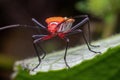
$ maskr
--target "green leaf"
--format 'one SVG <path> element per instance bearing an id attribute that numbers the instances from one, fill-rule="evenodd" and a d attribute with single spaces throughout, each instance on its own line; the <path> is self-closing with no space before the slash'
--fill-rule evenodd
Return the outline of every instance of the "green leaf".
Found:
<path id="1" fill-rule="evenodd" d="M 94 49 L 93 47 L 93 49 L 97 51 L 101 51 L 105 53 L 100 55 L 98 53 L 97 57 L 96 54 L 90 52 L 85 45 L 76 47 L 74 48 L 69 49 L 67 57 L 68 64 L 71 66 L 71 69 L 66 69 L 65 66 L 63 58 L 64 52 L 65 51 L 61 51 L 48 55 L 47 56 L 42 62 L 40 66 L 36 70 L 32 72 L 30 70 L 38 63 L 37 58 L 29 59 L 24 60 L 16 62 L 15 67 L 15 72 L 13 76 L 13 79 L 16 80 L 67 80 L 65 79 L 72 80 L 118 80 L 120 75 L 120 63 L 119 65 L 120 57 L 120 46 L 116 46 L 116 45 L 120 45 L 120 35 L 117 35 L 110 38 L 95 42 L 94 44 L 99 44 L 101 47 Z M 30 73 L 35 73 L 34 75 Z"/>

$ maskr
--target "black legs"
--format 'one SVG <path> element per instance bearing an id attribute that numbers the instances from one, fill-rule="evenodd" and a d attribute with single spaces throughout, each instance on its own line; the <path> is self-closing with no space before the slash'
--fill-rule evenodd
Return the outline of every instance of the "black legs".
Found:
<path id="1" fill-rule="evenodd" d="M 67 63 L 66 58 L 67 52 L 69 41 L 69 40 L 66 36 L 64 39 L 66 43 L 65 53 L 64 56 L 64 60 L 67 67 L 70 68 L 68 64 Z"/>
<path id="2" fill-rule="evenodd" d="M 46 53 L 43 49 L 38 43 L 39 42 L 43 39 L 41 38 L 43 38 L 47 35 L 34 35 L 32 36 L 33 40 L 33 44 L 36 54 L 38 58 L 39 64 L 38 62 L 37 66 L 32 69 L 34 72 L 34 68 L 35 69 L 40 65 L 41 61 L 41 59 L 44 59 L 44 58 L 46 55 Z M 37 48 L 39 48 L 41 51 L 43 55 L 42 58 L 40 56 L 40 55 Z"/>
<path id="3" fill-rule="evenodd" d="M 34 72 L 34 68 L 35 69 L 40 65 L 41 61 L 41 59 L 38 51 L 37 48 L 36 44 L 33 43 L 34 48 L 36 52 L 36 54 L 38 58 L 39 64 L 38 62 L 37 66 L 32 69 Z"/>
<path id="4" fill-rule="evenodd" d="M 88 49 L 92 52 L 96 53 L 100 53 L 102 52 L 97 52 L 92 50 L 90 47 L 90 46 L 94 47 L 98 47 L 97 46 L 91 45 L 90 41 L 88 41 L 84 33 L 81 29 L 77 29 L 77 30 L 70 32 L 67 34 L 69 35 L 77 33 L 82 33 L 82 36 L 84 40 L 87 45 Z"/>

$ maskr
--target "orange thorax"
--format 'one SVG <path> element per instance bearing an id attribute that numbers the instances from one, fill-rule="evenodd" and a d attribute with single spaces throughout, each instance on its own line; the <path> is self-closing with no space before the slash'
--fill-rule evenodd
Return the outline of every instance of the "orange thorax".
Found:
<path id="1" fill-rule="evenodd" d="M 48 27 L 47 25 L 48 29 L 51 33 L 55 33 L 57 29 L 57 25 L 65 20 L 65 18 L 61 17 L 52 17 L 48 18 L 45 20 L 48 25 Z"/>

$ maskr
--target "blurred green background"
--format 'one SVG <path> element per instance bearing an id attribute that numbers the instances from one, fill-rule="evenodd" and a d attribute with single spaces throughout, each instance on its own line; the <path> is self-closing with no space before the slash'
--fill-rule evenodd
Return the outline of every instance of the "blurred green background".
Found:
<path id="1" fill-rule="evenodd" d="M 119 6 L 120 0 L 0 0 L 0 27 L 1 27 L 14 24 L 22 24 L 33 25 L 34 28 L 34 26 L 33 21 L 32 23 L 31 18 L 35 18 L 44 25 L 46 26 L 45 20 L 47 17 L 56 16 L 61 16 L 72 17 L 80 15 L 87 14 L 90 18 L 91 32 L 92 36 L 92 40 L 95 40 L 105 38 L 110 36 L 114 34 L 116 34 L 120 32 L 120 23 L 119 25 L 120 17 L 120 4 Z M 13 29 L 9 29 L 1 31 L 0 32 L 0 80 L 9 80 L 10 78 L 10 74 L 11 74 L 13 70 L 12 69 L 14 62 L 14 61 L 35 56 L 35 51 L 32 44 L 32 40 L 31 36 L 34 34 L 38 34 L 37 31 L 39 31 L 41 35 L 42 34 L 46 34 L 45 32 L 30 28 L 15 28 Z M 45 42 L 41 44 L 45 51 L 49 53 L 50 52 L 60 50 L 65 48 L 65 42 L 57 38 L 53 38 L 52 40 L 46 41 Z M 70 40 L 70 47 L 76 46 L 78 43 L 82 45 L 83 41 L 79 35 L 80 34 L 76 35 L 73 35 L 69 36 Z M 87 31 L 85 26 L 87 25 L 84 26 L 84 31 Z M 78 22 L 80 21 L 75 20 Z"/>

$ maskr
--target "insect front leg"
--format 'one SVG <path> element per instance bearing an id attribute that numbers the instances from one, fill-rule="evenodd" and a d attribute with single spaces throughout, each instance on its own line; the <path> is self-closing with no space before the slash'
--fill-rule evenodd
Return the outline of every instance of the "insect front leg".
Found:
<path id="1" fill-rule="evenodd" d="M 38 58 L 39 64 L 38 62 L 37 66 L 32 69 L 33 72 L 40 64 L 41 63 L 41 59 L 39 53 L 37 49 L 36 43 L 33 43 L 34 48 L 36 52 L 36 54 Z"/>
<path id="2" fill-rule="evenodd" d="M 39 42 L 41 42 L 42 38 L 43 38 L 48 35 L 33 35 L 32 37 L 33 41 L 33 45 L 36 52 L 37 58 L 38 56 L 38 61 L 39 61 L 38 65 L 34 68 L 32 70 L 36 69 L 40 64 L 41 63 L 41 59 L 43 59 L 46 55 L 46 53 L 38 43 Z M 44 57 L 40 58 L 40 55 L 38 51 L 37 47 L 39 47 L 44 55 L 42 56 Z"/>
<path id="3" fill-rule="evenodd" d="M 46 55 L 46 53 L 43 49 L 38 43 L 45 40 L 50 39 L 52 37 L 49 35 L 34 35 L 32 36 L 33 40 L 33 45 L 35 49 L 36 53 L 37 56 L 39 61 L 38 65 L 34 68 L 33 69 L 33 70 L 37 68 L 40 64 L 41 63 L 41 59 L 43 59 Z M 44 55 L 42 56 L 44 57 L 40 58 L 40 55 L 38 51 L 37 47 L 39 47 Z"/>
<path id="4" fill-rule="evenodd" d="M 33 35 L 32 38 L 37 39 L 33 41 L 36 42 L 37 44 L 37 45 L 40 49 L 42 51 L 43 55 L 41 59 L 44 59 L 45 55 L 46 57 L 46 52 L 44 50 L 40 45 L 39 42 L 38 44 L 37 41 L 42 41 L 39 39 L 41 39 L 46 36 L 48 35 Z"/>

